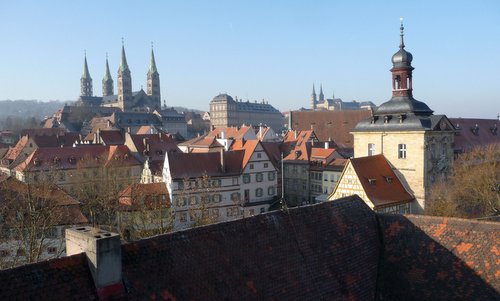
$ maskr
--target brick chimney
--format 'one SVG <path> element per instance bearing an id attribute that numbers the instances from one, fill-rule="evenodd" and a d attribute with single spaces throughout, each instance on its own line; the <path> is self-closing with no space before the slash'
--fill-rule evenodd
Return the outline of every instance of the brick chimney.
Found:
<path id="1" fill-rule="evenodd" d="M 88 226 L 84 227 L 67 228 L 65 234 L 66 238 L 66 248 L 68 256 L 84 252 L 86 255 L 88 263 L 95 285 L 99 300 L 116 300 L 125 297 L 125 289 L 122 281 L 121 244 L 119 234 L 106 231 L 96 228 Z"/>

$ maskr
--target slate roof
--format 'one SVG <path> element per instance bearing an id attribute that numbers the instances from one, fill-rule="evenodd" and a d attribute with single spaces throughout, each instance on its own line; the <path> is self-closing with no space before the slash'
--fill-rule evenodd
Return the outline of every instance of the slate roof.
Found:
<path id="1" fill-rule="evenodd" d="M 456 152 L 461 152 L 469 150 L 475 147 L 481 147 L 496 143 L 500 143 L 500 121 L 497 119 L 486 119 L 464 118 L 449 118 L 450 122 L 452 122 L 456 129 L 456 132 L 454 140 L 454 148 Z"/>
<path id="2" fill-rule="evenodd" d="M 356 195 L 331 202 L 263 214 L 248 218 L 158 236 L 122 245 L 122 272 L 127 300 L 387 300 L 498 300 L 500 264 L 498 260 L 500 245 L 500 223 L 482 222 L 449 218 L 377 214 L 371 210 Z M 79 254 L 0 272 L 0 299 L 96 300 L 96 295 L 84 255 Z"/>
<path id="3" fill-rule="evenodd" d="M 406 190 L 394 172 L 389 163 L 382 154 L 378 155 L 361 157 L 350 159 L 350 162 L 367 196 L 376 208 L 382 208 L 388 206 L 393 206 L 397 204 L 407 203 L 413 201 L 414 197 Z"/>
<path id="4" fill-rule="evenodd" d="M 313 129 L 317 137 L 321 141 L 327 141 L 331 138 L 340 148 L 352 148 L 354 142 L 353 137 L 350 133 L 359 122 L 368 118 L 372 115 L 370 110 L 353 110 L 351 111 L 295 111 L 291 112 L 291 124 L 293 130 L 309 130 Z"/>

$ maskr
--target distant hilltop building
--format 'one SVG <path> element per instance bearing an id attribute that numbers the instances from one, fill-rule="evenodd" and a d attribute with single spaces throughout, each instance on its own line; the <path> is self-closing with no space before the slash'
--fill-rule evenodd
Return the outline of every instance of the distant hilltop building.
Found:
<path id="1" fill-rule="evenodd" d="M 254 101 L 254 102 L 238 100 L 239 99 L 234 100 L 229 94 L 220 94 L 215 96 L 210 103 L 210 121 L 212 127 L 222 127 L 241 126 L 242 124 L 253 125 L 257 125 L 262 124 L 271 127 L 275 132 L 279 132 L 284 126 L 284 119 L 282 113 L 263 100 L 260 102 Z"/>
<path id="2" fill-rule="evenodd" d="M 316 93 L 314 83 L 313 88 L 311 96 L 311 110 L 315 111 L 318 110 L 340 111 L 345 110 L 364 110 L 362 109 L 370 110 L 375 109 L 376 105 L 370 101 L 359 102 L 355 101 L 347 102 L 342 101 L 342 99 L 336 98 L 333 94 L 331 99 L 326 99 L 323 93 L 322 86 L 320 84 L 320 92 L 318 96 Z"/>
<path id="3" fill-rule="evenodd" d="M 103 96 L 94 96 L 92 79 L 89 72 L 86 55 L 84 59 L 84 68 L 82 76 L 80 80 L 81 86 L 81 94 L 76 104 L 82 106 L 90 106 L 113 107 L 119 108 L 123 111 L 134 111 L 151 112 L 161 109 L 160 78 L 156 65 L 153 49 L 151 49 L 151 54 L 149 70 L 147 74 L 147 92 L 142 89 L 133 93 L 132 88 L 132 84 L 131 73 L 127 63 L 124 46 L 122 44 L 121 62 L 118 70 L 117 79 L 117 94 L 114 94 L 113 85 L 114 82 L 111 76 L 108 61 L 106 57 L 105 73 L 102 82 L 102 86 Z"/>

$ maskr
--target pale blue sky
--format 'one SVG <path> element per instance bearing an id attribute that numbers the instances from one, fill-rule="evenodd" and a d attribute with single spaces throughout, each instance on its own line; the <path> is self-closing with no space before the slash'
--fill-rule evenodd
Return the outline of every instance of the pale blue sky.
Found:
<path id="1" fill-rule="evenodd" d="M 124 36 L 128 62 L 132 73 L 133 90 L 139 90 L 146 82 L 151 41 L 154 41 L 156 60 L 161 79 L 162 96 L 169 105 L 179 105 L 206 110 L 211 99 L 220 92 L 252 100 L 265 99 L 282 111 L 308 106 L 312 83 L 322 84 L 327 97 L 333 93 L 344 100 L 369 100 L 379 104 L 391 97 L 390 67 L 392 54 L 399 49 L 399 18 L 404 16 L 406 49 L 413 54 L 414 77 L 413 84 L 415 98 L 425 102 L 437 113 L 444 113 L 451 117 L 472 117 L 495 118 L 500 111 L 500 1 L 207 1 L 44 1 L 0 0 L 0 99 L 76 100 L 79 95 L 79 82 L 83 65 L 83 53 L 86 48 L 90 72 L 94 82 L 94 94 L 100 95 L 106 52 L 109 53 L 110 66 L 115 84 L 122 38 Z"/>

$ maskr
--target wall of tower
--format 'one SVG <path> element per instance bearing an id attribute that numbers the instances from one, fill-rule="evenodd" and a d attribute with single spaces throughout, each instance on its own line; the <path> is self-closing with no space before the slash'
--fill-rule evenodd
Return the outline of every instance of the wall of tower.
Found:
<path id="1" fill-rule="evenodd" d="M 415 196 L 417 202 L 412 209 L 412 213 L 422 213 L 425 208 L 425 202 L 428 197 L 433 184 L 437 178 L 446 174 L 450 169 L 453 158 L 453 151 L 452 147 L 453 139 L 453 133 L 448 131 L 403 131 L 399 132 L 354 132 L 354 157 L 362 157 L 368 155 L 368 148 L 369 144 L 375 144 L 375 150 L 373 154 L 383 154 L 389 162 L 407 190 Z M 406 158 L 399 158 L 399 144 L 406 144 Z M 445 171 L 443 174 L 442 167 Z"/>

